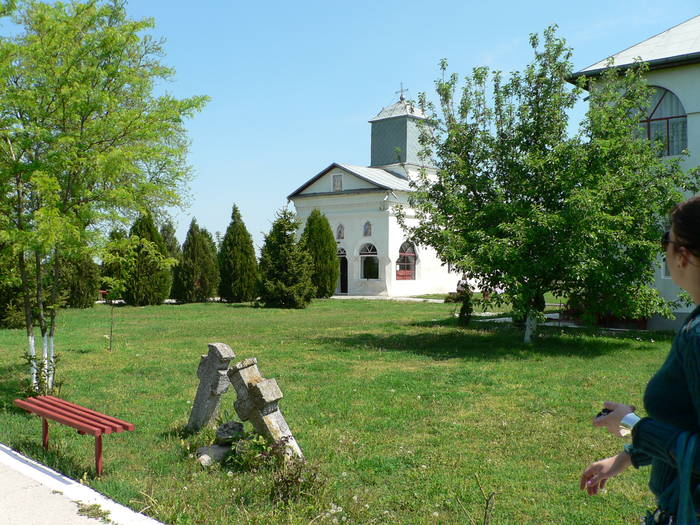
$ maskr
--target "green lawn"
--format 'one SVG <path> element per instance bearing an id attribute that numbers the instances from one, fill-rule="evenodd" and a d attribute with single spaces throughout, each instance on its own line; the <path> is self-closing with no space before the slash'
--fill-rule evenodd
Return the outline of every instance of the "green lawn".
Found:
<path id="1" fill-rule="evenodd" d="M 40 448 L 40 420 L 11 406 L 25 372 L 21 357 L 25 344 L 22 330 L 0 330 L 0 441 L 89 485 L 120 502 L 169 524 L 292 523 L 445 523 L 481 523 L 483 497 L 477 478 L 486 494 L 496 492 L 492 524 L 589 524 L 633 523 L 653 501 L 646 488 L 646 471 L 632 471 L 612 482 L 604 496 L 591 499 L 577 490 L 578 475 L 588 462 L 616 452 L 623 444 L 589 423 L 606 398 L 640 404 L 645 383 L 664 358 L 671 336 L 628 333 L 612 336 L 596 331 L 545 329 L 530 348 L 521 343 L 522 334 L 507 327 L 479 324 L 461 331 L 451 318 L 454 304 L 324 300 L 298 311 L 256 309 L 241 305 L 210 304 L 116 309 L 115 349 L 108 353 L 109 307 L 61 312 L 57 339 L 64 398 L 133 422 L 136 432 L 105 436 L 105 474 L 100 480 L 94 477 L 92 438 L 55 424 L 48 454 Z M 227 342 L 241 359 L 256 356 L 263 376 L 276 378 L 285 395 L 280 405 L 307 458 L 320 471 L 322 480 L 315 493 L 285 505 L 270 501 L 273 473 L 264 469 L 239 472 L 217 469 L 205 471 L 188 455 L 212 436 L 210 432 L 184 438 L 182 432 L 197 385 L 196 368 L 208 342 Z M 233 415 L 234 392 L 224 397 L 224 410 Z"/>

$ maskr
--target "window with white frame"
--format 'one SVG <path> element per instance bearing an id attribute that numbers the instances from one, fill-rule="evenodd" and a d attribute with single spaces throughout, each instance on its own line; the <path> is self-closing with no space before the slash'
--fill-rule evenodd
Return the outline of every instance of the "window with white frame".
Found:
<path id="1" fill-rule="evenodd" d="M 332 182 L 333 192 L 341 192 L 342 190 L 342 174 L 334 174 L 332 178 Z"/>
<path id="2" fill-rule="evenodd" d="M 641 131 L 649 140 L 662 142 L 663 148 L 661 152 L 661 156 L 680 155 L 687 147 L 687 119 L 686 112 L 681 102 L 675 94 L 665 88 L 654 87 L 649 113 L 646 119 L 640 121 Z"/>
<path id="3" fill-rule="evenodd" d="M 340 240 L 344 239 L 344 226 L 341 224 L 339 224 L 336 230 L 336 239 Z"/>
<path id="4" fill-rule="evenodd" d="M 363 235 L 367 237 L 372 236 L 372 224 L 368 221 L 364 224 L 363 231 Z"/>
<path id="5" fill-rule="evenodd" d="M 372 243 L 367 243 L 362 246 L 360 250 L 361 278 L 364 279 L 379 279 L 379 261 L 376 247 Z"/>

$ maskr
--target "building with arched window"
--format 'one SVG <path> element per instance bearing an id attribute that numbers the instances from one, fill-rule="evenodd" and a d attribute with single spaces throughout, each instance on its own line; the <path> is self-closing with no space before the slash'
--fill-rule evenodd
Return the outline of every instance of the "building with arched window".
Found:
<path id="1" fill-rule="evenodd" d="M 459 275 L 449 270 L 432 249 L 407 243 L 406 235 L 398 223 L 395 212 L 398 205 L 402 205 L 409 224 L 416 223 L 407 198 L 411 192 L 410 179 L 416 176 L 421 168 L 418 156 L 420 148 L 418 122 L 425 117 L 402 96 L 398 102 L 381 110 L 371 122 L 371 165 L 367 167 L 345 164 L 333 163 L 301 186 L 287 198 L 293 202 L 302 226 L 313 209 L 319 209 L 328 218 L 336 238 L 340 276 L 336 292 L 340 294 L 365 295 L 409 296 L 432 293 L 445 293 L 455 291 Z"/>
<path id="2" fill-rule="evenodd" d="M 609 67 L 612 59 L 612 67 L 623 69 L 630 67 L 639 59 L 648 66 L 646 77 L 648 83 L 654 90 L 650 112 L 640 122 L 640 133 L 650 139 L 661 142 L 660 154 L 672 158 L 687 149 L 689 155 L 682 160 L 683 168 L 688 169 L 700 166 L 700 37 L 700 16 L 695 17 L 600 61 L 574 74 L 571 80 L 575 82 L 578 76 L 596 77 Z M 675 300 L 681 290 L 673 283 L 661 260 L 655 276 L 655 285 L 666 299 Z M 651 318 L 648 326 L 653 329 L 662 328 L 671 328 L 680 324 L 692 308 L 684 307 L 675 312 L 677 318 L 671 322 L 662 318 Z"/>

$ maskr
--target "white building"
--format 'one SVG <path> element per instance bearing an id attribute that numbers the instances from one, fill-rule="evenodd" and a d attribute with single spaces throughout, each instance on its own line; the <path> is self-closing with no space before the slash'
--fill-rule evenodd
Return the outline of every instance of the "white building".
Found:
<path id="1" fill-rule="evenodd" d="M 408 223 L 415 219 L 408 205 L 409 179 L 417 174 L 420 167 L 418 155 L 418 122 L 425 117 L 402 97 L 397 103 L 382 110 L 371 122 L 371 167 L 333 163 L 301 186 L 287 197 L 293 202 L 302 227 L 313 209 L 319 209 L 328 219 L 336 237 L 340 270 L 340 277 L 337 289 L 337 294 L 403 296 L 455 291 L 459 276 L 442 263 L 431 248 L 411 245 L 396 218 L 396 204 L 404 205 Z"/>
<path id="2" fill-rule="evenodd" d="M 681 161 L 685 170 L 700 165 L 700 16 L 697 16 L 575 73 L 574 78 L 583 75 L 593 77 L 600 75 L 608 66 L 609 60 L 613 59 L 613 67 L 624 69 L 639 59 L 650 66 L 646 77 L 649 85 L 656 88 L 651 110 L 645 122 L 649 138 L 663 139 L 666 145 L 666 156 L 675 156 L 686 148 L 690 154 Z M 662 265 L 657 272 L 655 285 L 666 299 L 675 300 L 681 290 L 672 282 L 666 266 Z M 661 318 L 650 319 L 649 327 L 655 329 L 676 327 L 693 307 L 685 307 L 675 312 L 677 319 L 671 322 Z"/>

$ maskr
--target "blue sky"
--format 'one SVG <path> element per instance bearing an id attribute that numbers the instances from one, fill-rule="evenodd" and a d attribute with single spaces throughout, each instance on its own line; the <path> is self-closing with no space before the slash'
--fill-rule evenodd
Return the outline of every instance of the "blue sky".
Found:
<path id="1" fill-rule="evenodd" d="M 615 0 L 579 2 L 545 1 L 499 1 L 495 2 L 453 1 L 295 1 L 242 2 L 219 0 L 131 0 L 127 8 L 132 18 L 153 17 L 157 26 L 152 34 L 166 38 L 164 63 L 178 71 L 173 81 L 164 88 L 177 97 L 205 94 L 212 98 L 208 106 L 188 124 L 191 141 L 190 162 L 194 170 L 190 208 L 173 213 L 181 243 L 192 217 L 212 233 L 226 231 L 233 202 L 237 203 L 258 249 L 278 209 L 286 203 L 286 196 L 332 162 L 367 165 L 369 161 L 370 120 L 382 107 L 395 103 L 400 83 L 409 89 L 409 99 L 423 91 L 432 94 L 440 58 L 448 58 L 451 70 L 463 75 L 479 64 L 506 71 L 523 68 L 532 58 L 527 36 L 556 22 L 560 35 L 574 48 L 574 68 L 580 69 L 699 14 L 700 6 L 693 0 L 676 0 L 672 2 Z M 580 117 L 585 108 L 580 105 L 575 115 Z"/>

